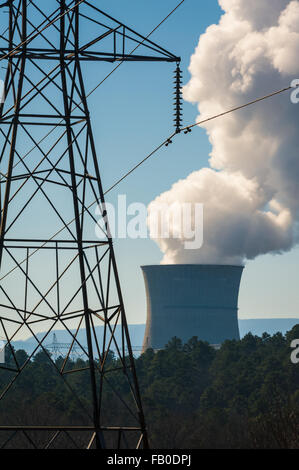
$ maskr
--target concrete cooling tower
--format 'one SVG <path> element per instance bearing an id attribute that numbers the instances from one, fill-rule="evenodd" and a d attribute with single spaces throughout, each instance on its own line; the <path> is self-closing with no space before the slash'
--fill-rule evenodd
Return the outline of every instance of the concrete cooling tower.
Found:
<path id="1" fill-rule="evenodd" d="M 214 345 L 219 344 L 228 339 L 239 339 L 238 314 L 238 298 L 240 282 L 243 269 L 243 266 L 211 265 L 155 265 L 142 267 L 145 283 L 147 299 L 147 320 L 143 347 L 143 351 L 149 348 L 162 349 L 174 335 L 186 343 L 190 338 L 195 336 Z"/>

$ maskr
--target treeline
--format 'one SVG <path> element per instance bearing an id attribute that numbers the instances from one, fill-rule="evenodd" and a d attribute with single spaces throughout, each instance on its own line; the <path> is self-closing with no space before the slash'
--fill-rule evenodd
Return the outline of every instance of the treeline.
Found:
<path id="1" fill-rule="evenodd" d="M 173 338 L 163 351 L 148 350 L 135 361 L 152 448 L 176 449 L 227 448 L 299 448 L 299 364 L 292 364 L 290 357 L 292 351 L 290 345 L 293 339 L 299 338 L 299 324 L 285 335 L 278 333 L 272 336 L 265 333 L 261 338 L 248 333 L 241 341 L 226 341 L 219 350 L 215 350 L 206 343 L 193 338 L 184 345 L 178 338 Z M 9 392 L 0 402 L 1 424 L 90 424 L 88 413 L 83 411 L 90 409 L 91 400 L 88 370 L 76 374 L 66 374 L 64 381 L 51 365 L 45 353 L 40 352 L 28 364 Z M 118 395 L 129 400 L 130 391 L 118 360 L 110 353 L 106 367 L 110 367 L 112 372 L 107 375 L 110 387 L 103 391 L 103 413 L 101 418 L 103 423 L 133 424 L 130 415 L 124 413 Z M 14 376 L 13 372 L 0 371 L 0 385 L 2 392 Z M 76 362 L 68 361 L 68 370 L 87 368 L 87 363 L 79 358 Z M 13 359 L 23 364 L 28 358 L 24 351 L 17 351 Z M 56 362 L 57 370 L 64 362 L 60 357 Z M 12 440 L 10 446 L 18 446 L 18 441 Z M 107 445 L 113 447 L 113 441 L 108 438 Z M 73 389 L 79 398 L 74 398 Z M 65 386 L 66 377 L 69 385 Z"/>

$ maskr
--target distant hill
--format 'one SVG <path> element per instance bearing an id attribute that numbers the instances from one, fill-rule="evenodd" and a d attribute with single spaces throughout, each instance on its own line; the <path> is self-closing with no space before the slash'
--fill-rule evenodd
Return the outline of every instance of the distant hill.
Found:
<path id="1" fill-rule="evenodd" d="M 240 319 L 239 322 L 240 332 L 241 338 L 250 332 L 255 335 L 260 336 L 265 332 L 266 332 L 272 335 L 280 331 L 283 334 L 292 329 L 294 325 L 299 324 L 299 318 L 277 318 L 275 319 Z M 145 327 L 144 323 L 135 325 L 129 325 L 131 341 L 133 348 L 142 346 Z M 57 341 L 61 343 L 71 343 L 71 336 L 65 331 L 57 330 L 52 332 L 44 342 L 45 345 L 52 343 L 54 332 L 56 335 Z M 30 355 L 36 346 L 36 341 L 32 338 L 30 338 L 25 341 L 18 341 L 14 343 L 15 349 L 23 349 Z M 82 329 L 78 335 L 78 340 L 82 345 L 86 345 L 85 336 L 85 331 Z M 103 327 L 97 327 L 96 329 L 100 342 L 103 337 Z M 117 327 L 115 335 L 118 342 L 121 340 L 120 329 L 121 328 Z M 43 338 L 44 334 L 40 332 L 37 336 L 40 341 Z"/>
<path id="2" fill-rule="evenodd" d="M 260 336 L 265 332 L 266 332 L 272 335 L 280 331 L 283 334 L 290 330 L 297 324 L 299 324 L 299 318 L 276 318 L 274 319 L 239 319 L 239 324 L 240 334 L 241 338 L 250 332 L 255 335 Z"/>

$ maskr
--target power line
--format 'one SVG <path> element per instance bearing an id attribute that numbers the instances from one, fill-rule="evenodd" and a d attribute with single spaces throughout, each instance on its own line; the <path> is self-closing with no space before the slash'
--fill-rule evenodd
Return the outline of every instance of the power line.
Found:
<path id="1" fill-rule="evenodd" d="M 2 33 L 1 33 L 0 37 L 6 41 L 8 42 L 8 41 L 4 36 L 9 29 L 9 27 L 6 27 Z M 22 14 L 20 11 L 17 13 L 17 17 L 18 17 Z M 28 8 L 28 6 L 31 2 L 31 0 L 28 0 L 27 6 Z M 2 60 L 1 58 L 0 62 Z"/>
<path id="2" fill-rule="evenodd" d="M 194 124 L 181 128 L 179 132 L 183 132 L 186 134 L 191 131 L 191 129 L 195 127 L 229 114 L 247 107 L 282 93 L 289 90 L 294 88 L 291 86 L 285 88 L 267 95 L 261 98 L 259 98 L 247 103 L 218 114 L 202 120 Z M 165 145 L 172 143 L 172 139 L 180 133 L 175 132 L 167 138 L 157 147 L 149 154 L 125 174 L 120 178 L 110 187 L 105 191 L 104 196 L 108 193 L 130 175 L 138 168 L 156 153 Z"/>
<path id="3" fill-rule="evenodd" d="M 30 42 L 38 36 L 42 34 L 44 30 L 53 25 L 57 21 L 63 17 L 79 5 L 86 0 L 81 0 L 77 3 L 72 7 L 71 7 L 63 13 L 58 16 L 48 23 L 40 30 L 38 29 L 44 24 L 46 20 L 45 20 L 37 27 L 35 29 L 26 39 L 7 54 L 0 58 L 0 63 L 4 59 L 14 55 L 22 45 L 26 44 Z M 26 93 L 27 94 L 21 98 L 23 99 L 27 96 L 33 91 L 37 89 L 37 86 L 41 85 L 51 74 L 59 68 L 59 65 L 52 69 L 49 73 Z M 28 156 L 49 134 L 48 134 L 39 142 L 19 161 L 18 161 L 14 167 L 16 166 Z M 14 107 L 9 108 L 5 114 L 0 117 L 3 118 L 10 111 L 14 109 Z M 57 8 L 50 16 L 45 19 L 51 18 L 58 10 Z M 63 118 L 58 125 L 52 129 L 53 131 L 63 122 Z M 23 13 L 18 10 L 17 17 Z M 33 4 L 32 0 L 28 0 L 27 7 L 29 3 Z M 5 30 L 6 33 L 9 28 Z M 81 104 L 80 102 L 77 107 Z"/>
<path id="4" fill-rule="evenodd" d="M 32 40 L 36 37 L 42 34 L 43 31 L 70 12 L 85 0 L 80 0 L 80 1 L 63 13 L 48 23 L 46 25 L 42 30 L 37 30 L 45 23 L 45 19 L 27 38 L 27 39 L 14 48 L 14 49 L 4 56 L 0 58 L 0 62 L 4 59 L 9 57 L 15 53 L 22 45 L 27 43 Z M 34 86 L 21 98 L 21 101 L 33 91 L 35 91 L 39 85 L 40 85 L 54 72 L 59 68 L 59 65 L 55 67 L 48 73 Z M 52 130 L 52 131 L 45 136 L 31 149 L 25 154 L 23 158 L 16 163 L 13 168 L 14 168 L 30 154 L 42 141 L 63 122 L 63 118 Z M 1 118 L 5 117 L 8 113 L 14 109 L 14 106 L 13 106 L 7 110 L 5 114 L 1 115 Z M 47 20 L 59 10 L 57 9 L 48 17 L 46 17 Z M 19 16 L 23 13 L 19 11 L 18 12 L 17 16 Z M 26 5 L 33 4 L 31 0 Z M 30 37 L 33 33 L 35 36 Z M 15 67 L 19 70 L 18 66 Z M 9 29 L 8 27 L 5 32 Z M 79 102 L 78 106 L 81 104 Z"/>
<path id="5" fill-rule="evenodd" d="M 117 186 L 125 179 L 130 175 L 144 163 L 149 159 L 156 153 L 164 146 L 169 143 L 171 143 L 171 139 L 177 134 L 173 133 L 149 154 L 132 168 L 125 174 L 120 178 L 110 187 L 104 192 L 104 195 L 108 194 L 109 192 Z"/>
<path id="6" fill-rule="evenodd" d="M 1 61 L 15 54 L 23 45 L 27 44 L 37 37 L 38 36 L 42 34 L 42 32 L 52 25 L 57 21 L 62 18 L 71 11 L 83 2 L 85 0 L 80 0 L 72 7 L 71 7 L 63 13 L 58 16 L 48 23 L 40 30 L 37 28 L 39 28 L 44 24 L 46 20 L 45 20 L 31 33 L 29 35 L 26 39 L 20 43 L 11 51 L 7 54 L 0 58 L 0 62 Z M 50 15 L 48 19 L 55 13 L 58 9 L 55 11 Z"/>
<path id="7" fill-rule="evenodd" d="M 181 0 L 177 6 L 165 17 L 163 19 L 139 44 L 127 55 L 130 56 L 163 24 L 185 1 L 185 0 Z M 38 146 L 56 129 L 63 120 L 63 119 L 54 127 L 33 147 L 29 151 L 25 156 L 16 163 L 13 168 L 15 168 L 19 163 L 23 162 L 26 157 Z M 119 64 L 93 89 L 87 94 L 87 98 L 106 81 L 124 62 L 122 59 Z M 76 220 L 75 218 L 55 233 L 49 240 L 50 241 L 53 239 Z M 48 243 L 46 241 L 41 247 L 35 250 L 25 259 L 20 262 L 20 265 L 24 263 L 28 259 L 32 256 L 44 246 Z M 15 267 L 5 274 L 0 280 L 1 281 L 18 268 Z M 72 111 L 76 109 L 82 102 L 77 104 Z M 96 201 L 86 208 L 87 209 L 93 206 Z M 2 174 L 2 179 L 0 176 L 0 181 L 6 176 Z M 143 163 L 144 162 L 140 162 L 135 169 Z M 144 161 L 151 157 L 149 155 Z M 165 143 L 158 147 L 161 148 Z M 156 153 L 157 149 L 152 153 Z M 80 3 L 84 0 L 82 0 L 78 3 Z M 112 188 L 108 190 L 109 192 Z"/>
<path id="8" fill-rule="evenodd" d="M 267 95 L 263 97 L 259 98 L 240 106 L 236 107 L 224 112 L 219 114 L 203 120 L 191 125 L 185 127 L 180 130 L 182 131 L 187 131 L 197 126 L 207 122 L 226 115 L 238 110 L 240 110 L 256 103 L 260 102 L 269 98 L 277 95 L 294 88 L 294 87 L 290 86 L 285 88 Z"/>
<path id="9" fill-rule="evenodd" d="M 210 117 L 200 121 L 195 124 L 190 125 L 185 127 L 180 130 L 184 131 L 185 135 L 189 133 L 193 127 L 198 126 L 204 123 L 208 122 L 250 106 L 254 104 L 270 98 L 282 93 L 286 91 L 295 88 L 290 86 L 249 102 L 247 103 Z M 104 196 L 112 190 L 144 163 L 159 151 L 163 146 L 168 145 L 172 143 L 172 139 L 180 133 L 175 132 L 169 136 L 158 146 L 124 175 L 120 178 L 110 187 L 104 192 Z M 50 241 L 52 240 L 62 232 L 74 222 L 75 222 L 76 218 L 74 218 L 66 224 L 53 235 L 48 241 L 44 243 L 38 248 L 33 251 L 30 255 L 20 262 L 22 265 L 27 259 L 31 257 Z M 17 267 L 14 267 L 3 276 L 0 279 L 0 282 L 17 269 Z M 97 200 L 95 200 L 82 211 L 79 215 L 81 216 L 83 212 L 89 209 L 97 203 Z"/>
<path id="10" fill-rule="evenodd" d="M 137 45 L 130 53 L 129 55 L 132 55 L 149 37 L 167 20 L 185 1 L 186 0 L 182 0 L 162 21 Z M 107 80 L 124 62 L 124 60 L 121 60 L 119 64 L 101 81 L 98 85 L 87 94 L 87 98 Z"/>
<path id="11" fill-rule="evenodd" d="M 170 18 L 173 14 L 186 0 L 181 0 L 177 6 L 165 17 L 163 19 L 139 44 L 138 42 L 137 46 L 127 55 L 130 56 L 150 37 L 166 20 Z M 31 154 L 33 150 L 37 147 L 56 130 L 63 121 L 63 119 L 58 122 L 56 126 L 52 127 L 52 129 L 35 145 L 21 158 L 15 164 L 13 168 L 17 166 L 22 162 Z M 118 65 L 101 80 L 98 85 L 93 88 L 86 96 L 86 98 L 90 97 L 118 68 L 126 61 L 121 60 Z M 71 111 L 72 112 L 78 108 L 82 102 L 81 100 Z M 58 68 L 56 67 L 50 71 L 46 76 L 49 76 Z M 31 93 L 36 87 L 32 87 L 30 91 L 26 93 L 27 95 Z M 47 77 L 45 77 L 39 82 L 40 85 Z M 1 182 L 5 176 L 3 174 L 2 178 L 0 177 Z"/>

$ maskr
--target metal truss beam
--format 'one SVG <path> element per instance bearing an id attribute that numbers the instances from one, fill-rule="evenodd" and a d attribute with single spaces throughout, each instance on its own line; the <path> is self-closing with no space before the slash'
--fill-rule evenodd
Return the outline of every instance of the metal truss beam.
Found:
<path id="1" fill-rule="evenodd" d="M 104 12 L 88 1 L 76 6 L 75 0 L 50 0 L 41 6 L 36 0 L 16 0 L 9 5 L 7 32 L 0 36 L 0 61 L 6 72 L 4 86 L 5 100 L 0 106 L 0 333 L 7 343 L 8 362 L 0 366 L 0 374 L 7 379 L 0 391 L 0 417 L 1 407 L 17 387 L 37 352 L 43 352 L 46 359 L 76 402 L 88 424 L 32 423 L 15 426 L 8 422 L 0 422 L 0 447 L 21 446 L 52 448 L 67 443 L 74 447 L 97 448 L 148 447 L 148 438 L 114 249 L 107 215 L 98 157 L 86 95 L 83 68 L 87 62 L 180 62 L 179 58 Z M 49 336 L 55 329 L 62 329 L 68 338 L 69 349 L 61 362 L 54 360 L 47 348 Z M 34 349 L 22 363 L 12 344 L 24 335 L 30 335 L 34 342 Z M 88 373 L 90 405 L 76 390 L 70 377 Z M 124 411 L 125 422 L 107 422 L 112 405 Z M 126 381 L 127 393 L 117 389 L 112 379 L 120 370 Z M 64 236 L 48 237 L 53 224 L 61 224 L 65 230 Z M 76 364 L 70 360 L 74 348 L 85 358 L 84 363 Z M 98 202 L 97 215 L 89 209 L 91 199 Z M 137 45 L 144 50 L 139 54 L 130 53 Z M 41 144 L 40 134 L 45 128 L 48 133 Z M 41 26 L 51 22 L 51 26 L 41 32 Z M 93 234 L 95 226 L 101 235 L 100 239 Z M 110 355 L 112 351 L 116 358 L 111 366 Z M 67 223 L 73 216 L 73 224 Z"/>

